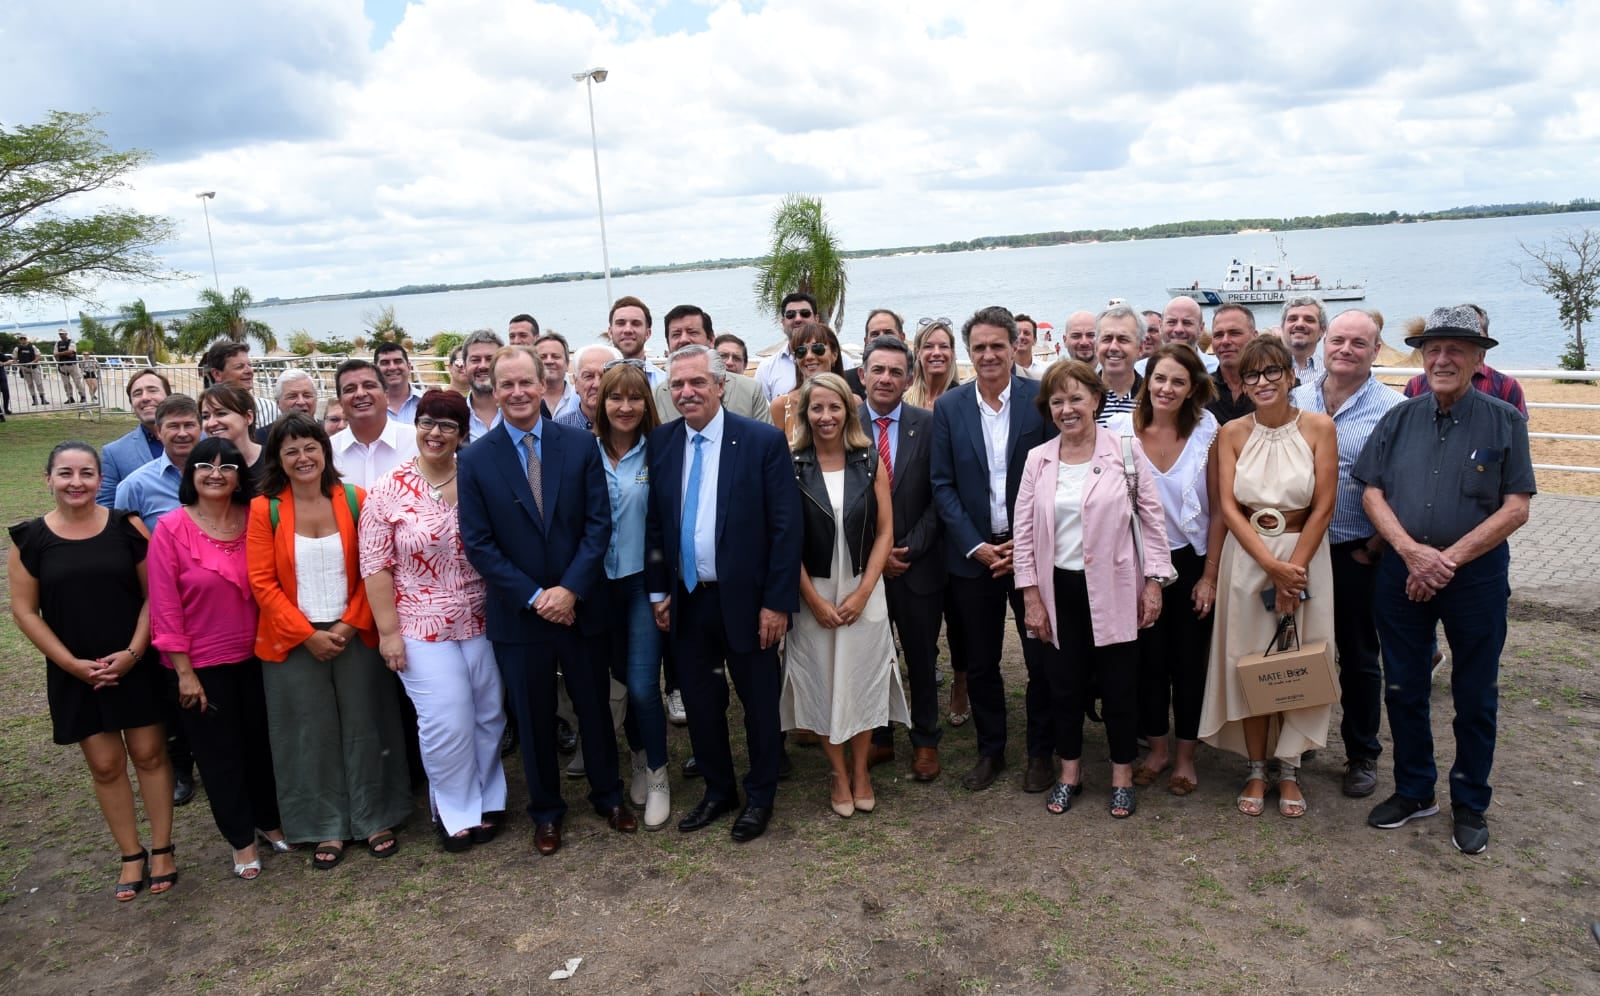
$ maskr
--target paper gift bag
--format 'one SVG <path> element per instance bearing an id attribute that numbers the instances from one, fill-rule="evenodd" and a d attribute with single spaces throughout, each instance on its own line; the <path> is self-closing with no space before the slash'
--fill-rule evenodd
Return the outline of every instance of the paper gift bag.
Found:
<path id="1" fill-rule="evenodd" d="M 1333 703 L 1338 697 L 1332 650 L 1325 639 L 1301 644 L 1293 615 L 1283 615 L 1272 642 L 1263 653 L 1242 655 L 1238 661 L 1236 675 L 1244 691 L 1250 716 L 1257 716 Z"/>

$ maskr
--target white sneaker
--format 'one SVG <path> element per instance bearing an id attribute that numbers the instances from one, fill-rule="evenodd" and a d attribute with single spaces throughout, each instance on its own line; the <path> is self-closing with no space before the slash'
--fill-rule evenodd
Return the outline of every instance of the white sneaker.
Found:
<path id="1" fill-rule="evenodd" d="M 632 753 L 631 774 L 629 788 L 629 797 L 635 809 L 646 806 L 648 793 L 650 771 L 645 752 L 641 750 Z"/>
<path id="2" fill-rule="evenodd" d="M 647 770 L 648 790 L 643 819 L 644 829 L 648 831 L 659 830 L 669 822 L 671 809 L 670 788 L 667 766 L 663 764 L 660 768 Z"/>
<path id="3" fill-rule="evenodd" d="M 666 696 L 666 708 L 668 719 L 672 724 L 680 726 L 686 725 L 687 718 L 680 690 L 673 690 Z"/>

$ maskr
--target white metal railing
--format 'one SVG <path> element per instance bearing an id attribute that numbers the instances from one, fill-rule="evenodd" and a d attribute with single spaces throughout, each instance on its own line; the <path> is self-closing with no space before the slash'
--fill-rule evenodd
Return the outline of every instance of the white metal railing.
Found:
<path id="1" fill-rule="evenodd" d="M 1497 368 L 1499 373 L 1520 380 L 1568 380 L 1600 384 L 1600 371 L 1544 370 L 1510 370 Z M 1527 401 L 1531 425 L 1534 421 L 1534 410 L 1565 410 L 1600 411 L 1600 404 L 1541 402 Z M 1529 438 L 1596 443 L 1600 441 L 1600 435 L 1592 434 L 1529 431 Z M 1374 373 L 1380 377 L 1411 377 L 1424 373 L 1420 367 L 1374 367 Z M 1600 473 L 1600 467 L 1534 463 L 1533 468 L 1539 470 L 1584 473 Z"/>

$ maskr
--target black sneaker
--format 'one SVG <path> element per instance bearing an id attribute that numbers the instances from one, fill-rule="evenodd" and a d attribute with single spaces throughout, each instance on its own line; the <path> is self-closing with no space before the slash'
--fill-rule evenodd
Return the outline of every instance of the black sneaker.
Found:
<path id="1" fill-rule="evenodd" d="M 1373 759 L 1353 758 L 1346 762 L 1346 768 L 1342 781 L 1342 794 L 1352 798 L 1364 798 L 1373 794 L 1377 786 L 1376 763 Z"/>
<path id="2" fill-rule="evenodd" d="M 1400 827 L 1413 819 L 1435 815 L 1439 811 L 1434 799 L 1417 800 L 1404 797 L 1396 793 L 1372 810 L 1368 818 L 1369 825 L 1376 828 L 1391 829 Z"/>
<path id="3" fill-rule="evenodd" d="M 1489 840 L 1489 832 L 1484 815 L 1460 804 L 1452 806 L 1454 825 L 1452 842 L 1456 849 L 1465 854 L 1473 855 L 1483 853 L 1487 848 Z"/>

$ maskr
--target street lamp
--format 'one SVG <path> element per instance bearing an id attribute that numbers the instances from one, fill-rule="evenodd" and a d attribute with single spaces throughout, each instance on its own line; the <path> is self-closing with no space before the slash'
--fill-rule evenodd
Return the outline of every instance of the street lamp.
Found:
<path id="1" fill-rule="evenodd" d="M 214 282 L 217 291 L 220 296 L 220 279 L 218 274 L 213 241 L 209 224 L 209 214 L 206 201 L 216 198 L 215 191 L 205 191 L 194 195 L 201 201 L 204 214 L 214 278 Z"/>
<path id="2" fill-rule="evenodd" d="M 610 273 L 603 201 L 598 154 L 597 136 L 595 124 L 592 89 L 592 83 L 604 83 L 608 77 L 608 70 L 597 67 L 587 71 L 571 74 L 574 81 L 585 83 L 591 124 L 591 136 L 595 173 L 597 200 L 601 234 L 606 296 L 608 306 L 613 299 L 611 291 Z"/>

